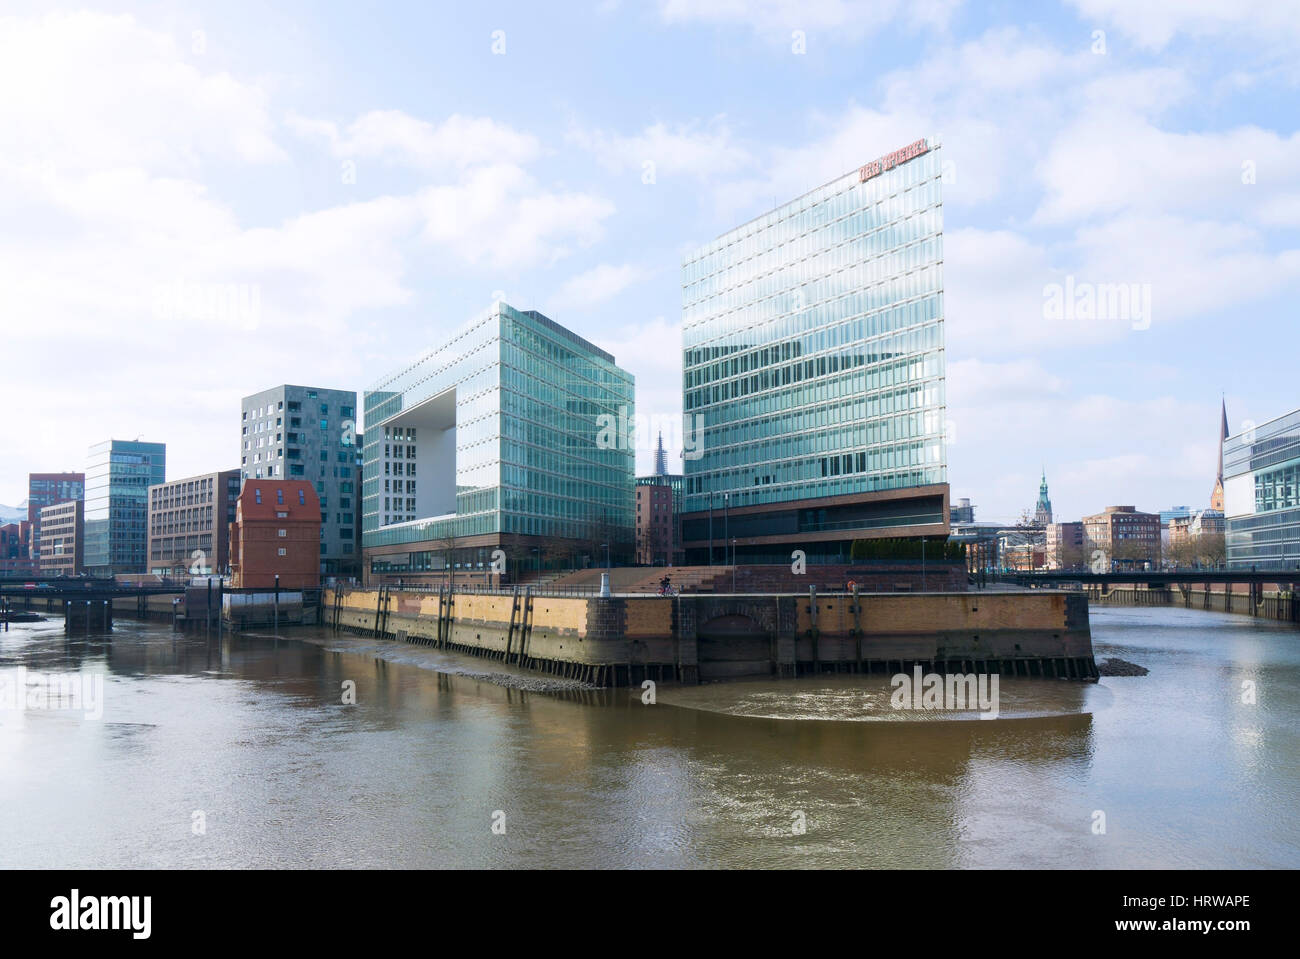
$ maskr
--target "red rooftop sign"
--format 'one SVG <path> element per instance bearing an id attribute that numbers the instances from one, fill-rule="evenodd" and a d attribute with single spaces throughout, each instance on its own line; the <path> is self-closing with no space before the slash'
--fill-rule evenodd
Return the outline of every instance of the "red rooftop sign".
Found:
<path id="1" fill-rule="evenodd" d="M 928 152 L 929 148 L 925 139 L 919 139 L 913 143 L 862 166 L 859 171 L 860 182 L 864 182 L 892 168 L 898 164 Z"/>

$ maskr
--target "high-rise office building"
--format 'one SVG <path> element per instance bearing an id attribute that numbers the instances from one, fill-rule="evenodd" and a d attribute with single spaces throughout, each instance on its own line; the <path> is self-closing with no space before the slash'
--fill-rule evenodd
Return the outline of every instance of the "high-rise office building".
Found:
<path id="1" fill-rule="evenodd" d="M 109 440 L 90 446 L 85 478 L 84 535 L 83 557 L 87 573 L 105 576 L 126 573 L 143 573 L 147 567 L 148 489 L 165 481 L 166 447 L 163 443 L 135 441 Z"/>
<path id="2" fill-rule="evenodd" d="M 1296 410 L 1230 437 L 1223 442 L 1224 508 L 1227 563 L 1233 569 L 1300 569 L 1300 410 Z"/>
<path id="3" fill-rule="evenodd" d="M 744 224 L 686 257 L 683 267 L 683 408 L 690 431 L 702 433 L 703 444 L 686 456 L 683 530 L 688 562 L 707 562 L 734 538 L 734 554 L 740 562 L 789 562 L 792 550 L 803 550 L 809 562 L 846 562 L 854 539 L 948 535 L 949 509 L 944 438 L 945 393 L 941 171 L 941 149 L 936 141 L 918 140 Z"/>
<path id="4" fill-rule="evenodd" d="M 507 572 L 560 562 L 603 561 L 607 549 L 612 562 L 631 560 L 634 543 L 634 446 L 627 429 L 634 416 L 634 377 L 616 365 L 614 357 L 541 314 L 499 303 L 472 320 L 440 345 L 365 391 L 365 419 L 363 531 L 367 581 L 436 579 L 448 560 L 462 569 L 488 572 L 496 548 L 507 554 Z"/>
<path id="5" fill-rule="evenodd" d="M 283 479 L 311 481 L 318 495 L 321 513 L 320 574 L 329 577 L 353 577 L 359 573 L 360 545 L 356 539 L 355 513 L 360 507 L 360 480 L 356 464 L 357 394 L 351 391 L 289 385 L 281 385 L 243 398 L 241 402 L 241 436 L 240 467 L 242 479 Z"/>
<path id="6" fill-rule="evenodd" d="M 28 512 L 28 520 L 32 529 L 30 549 L 31 557 L 37 560 L 41 559 L 40 542 L 40 511 L 44 506 L 84 499 L 85 474 L 77 472 L 64 472 L 60 473 L 29 473 Z"/>

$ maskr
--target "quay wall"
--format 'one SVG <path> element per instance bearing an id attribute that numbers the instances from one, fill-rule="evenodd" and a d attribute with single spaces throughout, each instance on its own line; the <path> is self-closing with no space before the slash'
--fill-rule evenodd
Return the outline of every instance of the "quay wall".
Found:
<path id="1" fill-rule="evenodd" d="M 1279 590 L 1267 590 L 1198 588 L 1126 586 L 1115 587 L 1103 592 L 1100 587 L 1088 586 L 1085 591 L 1091 605 L 1128 607 L 1145 606 L 1174 606 L 1192 609 L 1231 613 L 1284 622 L 1300 623 L 1300 597 L 1291 591 Z"/>
<path id="2" fill-rule="evenodd" d="M 986 593 L 691 595 L 668 597 L 629 594 L 607 598 L 494 593 L 430 593 L 383 587 L 340 587 L 323 595 L 322 624 L 337 630 L 460 651 L 598 685 L 628 685 L 651 679 L 691 683 L 754 676 L 795 676 L 824 672 L 895 672 L 918 664 L 940 672 L 992 672 L 1094 681 L 1096 676 L 1085 595 L 1058 592 Z"/>

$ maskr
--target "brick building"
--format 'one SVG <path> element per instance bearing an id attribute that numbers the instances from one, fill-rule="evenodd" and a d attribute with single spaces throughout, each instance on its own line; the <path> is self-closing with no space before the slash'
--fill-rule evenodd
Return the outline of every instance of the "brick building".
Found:
<path id="1" fill-rule="evenodd" d="M 1132 505 L 1107 507 L 1103 513 L 1084 517 L 1082 521 L 1089 550 L 1101 550 L 1106 554 L 1107 562 L 1119 568 L 1130 568 L 1148 563 L 1158 565 L 1161 558 L 1161 522 L 1159 514 L 1140 512 Z"/>
<path id="2" fill-rule="evenodd" d="M 231 585 L 235 588 L 272 588 L 277 584 L 283 589 L 315 588 L 320 585 L 321 506 L 312 482 L 301 480 L 266 480 L 253 478 L 245 481 L 237 502 L 235 520 L 230 529 L 230 547 Z"/>
<path id="3" fill-rule="evenodd" d="M 165 482 L 149 488 L 148 517 L 148 571 L 160 575 L 184 576 L 188 574 L 203 575 L 224 572 L 229 564 L 229 528 L 235 517 L 235 506 L 240 490 L 240 470 L 233 469 Z"/>
<path id="4" fill-rule="evenodd" d="M 25 576 L 36 574 L 38 562 L 30 556 L 31 523 L 24 520 L 17 523 L 11 523 L 0 526 L 0 574 Z"/>
<path id="5" fill-rule="evenodd" d="M 38 562 L 42 555 L 40 540 L 40 513 L 44 506 L 84 499 L 85 485 L 85 474 L 80 472 L 63 472 L 59 473 L 29 473 L 28 506 L 28 521 L 31 525 L 30 557 Z"/>
<path id="6" fill-rule="evenodd" d="M 1090 554 L 1086 547 L 1084 524 L 1080 522 L 1063 522 L 1061 523 L 1049 523 L 1045 528 L 1045 560 L 1047 569 L 1071 569 L 1088 563 Z"/>
<path id="7" fill-rule="evenodd" d="M 673 563 L 675 550 L 678 542 L 673 504 L 673 492 L 669 484 L 639 483 L 635 488 L 636 500 L 635 528 L 636 562 L 642 565 L 669 565 Z"/>
<path id="8" fill-rule="evenodd" d="M 80 498 L 41 507 L 39 515 L 42 532 L 39 562 L 40 572 L 44 575 L 73 576 L 81 572 L 84 566 L 84 503 Z"/>

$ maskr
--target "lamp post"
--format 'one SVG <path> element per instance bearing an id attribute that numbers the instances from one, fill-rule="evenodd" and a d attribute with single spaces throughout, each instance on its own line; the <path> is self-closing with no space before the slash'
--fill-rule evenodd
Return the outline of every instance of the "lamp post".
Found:
<path id="1" fill-rule="evenodd" d="M 713 516 L 712 509 L 713 493 L 710 489 L 708 503 L 708 540 L 709 544 L 708 553 L 708 565 L 713 566 Z"/>
<path id="2" fill-rule="evenodd" d="M 729 537 L 729 493 L 724 492 L 723 496 L 724 518 L 724 561 L 726 558 L 726 543 Z"/>
<path id="3" fill-rule="evenodd" d="M 736 591 L 736 538 L 731 538 L 731 552 L 733 575 L 733 595 Z"/>

